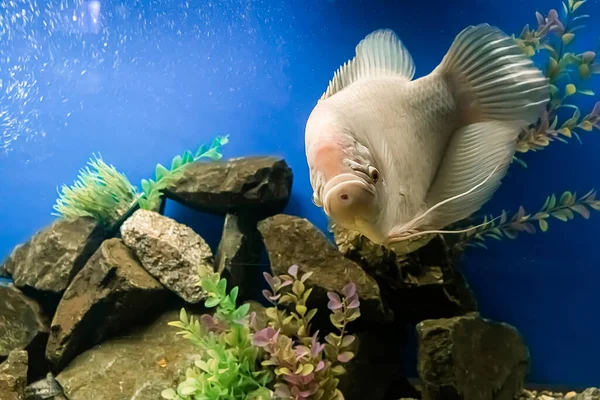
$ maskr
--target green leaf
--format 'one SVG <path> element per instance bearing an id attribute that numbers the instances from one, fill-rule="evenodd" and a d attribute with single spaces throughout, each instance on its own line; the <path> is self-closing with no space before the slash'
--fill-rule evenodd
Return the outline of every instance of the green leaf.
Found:
<path id="1" fill-rule="evenodd" d="M 184 308 L 183 307 L 180 311 L 180 321 L 185 324 L 187 325 L 189 324 L 189 320 L 188 319 L 187 314 Z"/>
<path id="2" fill-rule="evenodd" d="M 182 164 L 186 164 L 194 161 L 194 156 L 192 152 L 188 150 L 186 151 L 185 151 L 183 156 L 182 159 Z"/>
<path id="3" fill-rule="evenodd" d="M 564 206 L 572 204 L 574 200 L 573 196 L 569 191 L 565 191 L 562 195 L 559 201 L 560 206 Z"/>
<path id="4" fill-rule="evenodd" d="M 150 181 L 146 180 L 147 179 L 142 179 L 141 183 L 142 189 L 146 194 L 150 193 L 151 189 L 151 185 Z"/>
<path id="5" fill-rule="evenodd" d="M 546 220 L 545 219 L 541 219 L 538 221 L 539 223 L 540 230 L 543 232 L 546 232 L 548 229 L 548 224 Z"/>
<path id="6" fill-rule="evenodd" d="M 205 300 L 205 307 L 210 308 L 217 306 L 220 303 L 221 299 L 216 297 L 211 297 Z"/>
<path id="7" fill-rule="evenodd" d="M 236 310 L 236 319 L 242 318 L 248 314 L 250 308 L 250 304 L 248 303 L 246 303 L 242 305 Z"/>
<path id="8" fill-rule="evenodd" d="M 171 164 L 171 171 L 172 171 L 178 168 L 182 165 L 182 157 L 179 155 L 178 155 L 174 157 Z"/>
<path id="9" fill-rule="evenodd" d="M 577 92 L 578 93 L 590 96 L 594 96 L 596 94 L 591 90 L 584 90 L 578 89 Z"/>
<path id="10" fill-rule="evenodd" d="M 551 215 L 558 219 L 562 221 L 568 221 L 568 220 L 573 218 L 573 213 L 568 209 L 561 209 L 551 213 Z"/>
<path id="11" fill-rule="evenodd" d="M 239 289 L 236 285 L 230 292 L 229 296 L 233 304 L 235 304 L 238 295 Z"/>
<path id="12" fill-rule="evenodd" d="M 157 182 L 161 180 L 163 177 L 168 175 L 169 174 L 169 170 L 159 163 L 159 164 L 156 165 L 155 172 L 155 178 Z"/>
<path id="13" fill-rule="evenodd" d="M 342 375 L 346 373 L 346 369 L 341 365 L 337 365 L 331 370 L 334 375 L 338 376 Z"/>

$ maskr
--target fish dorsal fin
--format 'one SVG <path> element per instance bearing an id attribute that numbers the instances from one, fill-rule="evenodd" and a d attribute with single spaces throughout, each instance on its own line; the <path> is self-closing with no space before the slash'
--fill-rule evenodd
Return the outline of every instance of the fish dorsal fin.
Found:
<path id="1" fill-rule="evenodd" d="M 355 50 L 356 56 L 344 64 L 336 71 L 321 99 L 325 99 L 340 91 L 354 82 L 368 77 L 385 76 L 402 76 L 408 81 L 412 80 L 415 73 L 415 66 L 411 55 L 395 33 L 388 29 L 382 29 L 372 32 L 360 41 Z"/>

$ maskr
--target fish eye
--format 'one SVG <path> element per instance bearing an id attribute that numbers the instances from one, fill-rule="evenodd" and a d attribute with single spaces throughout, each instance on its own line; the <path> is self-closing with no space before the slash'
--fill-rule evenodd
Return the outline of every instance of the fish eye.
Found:
<path id="1" fill-rule="evenodd" d="M 375 167 L 369 166 L 368 170 L 369 176 L 373 182 L 373 183 L 377 183 L 380 177 L 380 173 L 379 172 Z"/>

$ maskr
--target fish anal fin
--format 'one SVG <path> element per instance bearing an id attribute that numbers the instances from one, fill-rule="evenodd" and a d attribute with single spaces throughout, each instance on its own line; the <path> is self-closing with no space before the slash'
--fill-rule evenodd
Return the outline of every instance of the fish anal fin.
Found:
<path id="1" fill-rule="evenodd" d="M 355 50 L 355 57 L 343 64 L 335 73 L 321 99 L 327 99 L 351 84 L 361 79 L 372 77 L 395 76 L 404 78 L 408 81 L 412 80 L 415 73 L 415 66 L 411 55 L 395 33 L 388 29 L 382 29 L 372 32 L 360 41 Z"/>
<path id="2" fill-rule="evenodd" d="M 487 121 L 472 124 L 464 127 L 455 132 L 451 139 L 434 181 L 425 199 L 425 206 L 428 210 L 442 201 L 466 192 L 487 179 L 485 183 L 470 193 L 448 202 L 431 211 L 418 225 L 419 229 L 439 229 L 468 217 L 481 208 L 492 196 L 499 187 L 515 152 L 516 140 L 520 130 L 513 125 L 497 121 Z"/>

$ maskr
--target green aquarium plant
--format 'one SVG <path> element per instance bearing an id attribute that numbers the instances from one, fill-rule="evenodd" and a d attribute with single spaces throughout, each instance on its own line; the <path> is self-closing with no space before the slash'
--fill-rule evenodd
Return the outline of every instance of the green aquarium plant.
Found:
<path id="1" fill-rule="evenodd" d="M 563 142 L 574 136 L 580 140 L 578 132 L 600 129 L 600 102 L 596 104 L 590 112 L 584 113 L 572 102 L 576 95 L 592 96 L 596 94 L 591 90 L 591 76 L 600 73 L 600 64 L 595 51 L 590 50 L 577 53 L 570 50 L 576 40 L 576 32 L 585 27 L 582 23 L 589 15 L 580 13 L 587 0 L 569 0 L 563 3 L 563 19 L 559 18 L 558 12 L 552 8 L 545 17 L 536 12 L 538 28 L 532 31 L 527 24 L 518 38 L 514 38 L 529 56 L 545 55 L 546 63 L 544 70 L 550 84 L 551 92 L 551 100 L 547 109 L 538 122 L 520 134 L 517 151 L 521 153 L 541 150 L 556 140 Z M 569 117 L 558 120 L 560 110 Z M 527 165 L 519 160 L 522 165 Z"/>
<path id="2" fill-rule="evenodd" d="M 73 219 L 79 217 L 92 217 L 104 225 L 112 225 L 125 213 L 132 207 L 139 197 L 136 189 L 129 181 L 125 175 L 117 171 L 115 167 L 104 162 L 100 155 L 93 154 L 88 162 L 88 166 L 80 170 L 78 178 L 70 188 L 64 184 L 54 207 L 54 215 L 67 219 Z"/>
<path id="3" fill-rule="evenodd" d="M 550 10 L 546 17 L 536 12 L 538 28 L 532 31 L 527 24 L 516 40 L 529 56 L 546 56 L 545 74 L 548 78 L 551 89 L 551 100 L 546 110 L 537 122 L 522 132 L 518 139 L 517 152 L 523 153 L 542 150 L 554 141 L 565 142 L 574 136 L 581 141 L 578 133 L 600 129 L 600 102 L 596 102 L 589 112 L 583 112 L 573 102 L 578 95 L 591 96 L 595 94 L 591 89 L 591 82 L 593 75 L 600 74 L 600 64 L 597 59 L 597 51 L 590 50 L 579 52 L 572 51 L 572 46 L 576 41 L 579 30 L 586 26 L 581 23 L 590 16 L 581 12 L 584 8 L 585 0 L 570 0 L 562 3 L 562 19 L 556 10 Z M 490 238 L 500 240 L 504 238 L 515 239 L 520 232 L 537 233 L 536 225 L 543 232 L 547 231 L 549 220 L 553 218 L 563 221 L 571 220 L 578 214 L 587 219 L 590 215 L 590 210 L 600 210 L 600 201 L 595 198 L 596 191 L 592 190 L 586 194 L 578 198 L 576 193 L 564 192 L 558 199 L 556 195 L 548 196 L 542 208 L 534 214 L 528 214 L 522 206 L 510 219 L 507 211 L 503 210 L 499 216 L 486 215 L 483 219 L 483 225 L 476 228 L 481 222 L 471 225 L 465 224 L 469 219 L 456 223 L 457 229 L 474 228 L 462 234 L 452 246 L 455 250 L 462 251 L 465 247 L 474 246 L 486 248 L 485 240 Z M 515 161 L 526 167 L 526 162 L 515 157 Z"/>
<path id="4" fill-rule="evenodd" d="M 78 178 L 72 186 L 63 185 L 55 205 L 53 214 L 64 219 L 73 219 L 84 216 L 92 217 L 104 226 L 111 227 L 117 224 L 125 216 L 138 207 L 151 210 L 159 210 L 162 197 L 162 191 L 179 178 L 187 165 L 202 159 L 218 160 L 222 158 L 221 147 L 229 142 L 228 135 L 215 137 L 210 144 L 205 144 L 199 147 L 195 153 L 188 151 L 173 158 L 169 170 L 159 163 L 155 169 L 155 179 L 141 181 L 142 192 L 132 185 L 124 174 L 118 171 L 114 166 L 106 164 L 100 156 L 92 155 L 86 168 L 80 170 Z"/>
<path id="5" fill-rule="evenodd" d="M 267 273 L 263 274 L 271 289 L 262 292 L 272 306 L 265 310 L 268 322 L 266 327 L 259 328 L 255 312 L 248 315 L 249 304 L 237 306 L 237 287 L 226 293 L 227 282 L 217 274 L 201 280 L 200 284 L 207 296 L 205 307 L 216 309 L 212 315 L 204 314 L 199 320 L 188 316 L 183 308 L 180 313 L 180 320 L 168 323 L 183 330 L 177 333 L 189 340 L 200 352 L 192 367 L 186 370 L 185 377 L 176 388 L 165 389 L 162 393 L 162 398 L 174 400 L 213 400 L 246 399 L 251 400 L 290 399 L 342 400 L 344 395 L 338 390 L 339 376 L 346 372 L 344 365 L 354 357 L 357 345 L 355 336 L 348 334 L 348 324 L 360 316 L 360 303 L 354 282 L 344 286 L 342 296 L 333 292 L 328 293 L 328 307 L 332 312 L 330 319 L 336 330 L 325 336 L 325 343 L 319 342 L 319 331 L 311 333 L 310 324 L 318 310 L 307 308 L 306 303 L 312 291 L 304 285 L 311 272 L 298 276 L 298 265 L 292 265 L 285 274 L 274 277 Z"/>
<path id="6" fill-rule="evenodd" d="M 221 148 L 229 142 L 228 135 L 224 136 L 219 136 L 215 137 L 210 145 L 204 144 L 199 147 L 195 153 L 188 150 L 181 155 L 176 156 L 171 160 L 170 170 L 159 163 L 155 169 L 155 179 L 143 180 L 141 182 L 143 193 L 139 201 L 140 207 L 144 209 L 155 210 L 159 208 L 162 198 L 162 192 L 175 181 L 180 178 L 186 166 L 191 163 L 207 158 L 213 160 L 218 160 L 222 158 Z"/>

